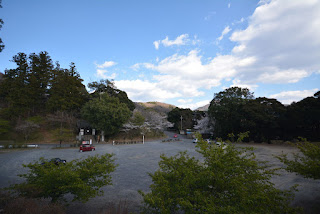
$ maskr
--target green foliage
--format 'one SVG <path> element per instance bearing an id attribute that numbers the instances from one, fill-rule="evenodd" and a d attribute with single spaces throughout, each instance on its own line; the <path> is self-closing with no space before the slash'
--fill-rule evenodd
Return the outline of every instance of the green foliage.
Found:
<path id="1" fill-rule="evenodd" d="M 192 110 L 188 109 L 184 109 L 176 107 L 168 113 L 168 118 L 166 119 L 170 122 L 174 123 L 174 125 L 175 129 L 179 130 L 184 129 L 192 129 L 194 124 L 193 123 L 193 114 Z M 181 125 L 181 115 L 182 117 L 182 128 Z"/>
<path id="2" fill-rule="evenodd" d="M 308 139 L 313 141 L 320 140 L 320 104 L 319 91 L 312 97 L 308 97 L 296 103 L 292 103 L 291 105 L 287 107 L 287 110 L 284 116 L 282 125 L 284 130 L 286 134 L 286 138 L 296 138 L 299 136 L 306 136 Z"/>
<path id="3" fill-rule="evenodd" d="M 139 126 L 143 125 L 145 121 L 145 117 L 139 112 L 134 112 L 133 117 L 131 119 L 131 123 L 134 125 Z"/>
<path id="4" fill-rule="evenodd" d="M 47 108 L 50 112 L 61 111 L 65 111 L 70 112 L 75 111 L 79 111 L 84 103 L 86 102 L 88 97 L 88 93 L 85 88 L 85 87 L 82 83 L 83 80 L 80 77 L 73 62 L 72 64 L 71 62 L 70 69 L 61 69 L 58 63 L 53 73 L 51 83 L 51 87 L 49 90 L 49 98 L 47 104 Z"/>
<path id="5" fill-rule="evenodd" d="M 59 64 L 54 68 L 51 58 L 47 52 L 41 52 L 38 54 L 33 53 L 28 56 L 24 53 L 19 53 L 13 57 L 12 61 L 17 64 L 15 69 L 6 70 L 0 85 L 0 96 L 5 103 L 6 109 L 1 111 L 10 119 L 23 118 L 32 115 L 44 114 L 46 109 L 51 112 L 60 111 L 79 111 L 84 102 L 86 102 L 88 94 L 84 85 L 80 82 L 84 81 L 80 77 L 76 70 L 74 63 L 71 62 L 70 69 L 61 69 Z"/>
<path id="6" fill-rule="evenodd" d="M 151 192 L 147 193 L 140 192 L 144 201 L 143 213 L 251 213 L 294 213 L 298 210 L 289 206 L 293 196 L 294 187 L 288 191 L 277 190 L 270 181 L 270 178 L 275 175 L 275 169 L 270 169 L 267 164 L 256 160 L 251 148 L 236 148 L 230 144 L 224 148 L 209 145 L 201 139 L 201 136 L 196 136 L 199 140 L 198 144 L 198 152 L 203 155 L 204 163 L 190 156 L 185 152 L 181 152 L 173 157 L 167 157 L 161 154 L 161 160 L 159 163 L 159 168 L 154 174 L 150 173 L 153 182 L 150 186 Z"/>
<path id="7" fill-rule="evenodd" d="M 120 103 L 119 98 L 111 97 L 107 94 L 102 94 L 100 98 L 95 98 L 85 104 L 81 111 L 82 117 L 90 123 L 93 127 L 97 129 L 105 132 L 105 134 L 109 136 L 118 132 L 118 131 L 125 122 L 127 122 L 131 115 L 131 112 L 125 103 Z"/>
<path id="8" fill-rule="evenodd" d="M 238 142 L 244 142 L 242 141 L 246 138 L 249 138 L 249 135 L 250 131 L 246 131 L 248 132 L 243 132 L 242 134 L 242 132 L 237 135 L 238 136 L 237 141 Z"/>
<path id="9" fill-rule="evenodd" d="M 8 133 L 10 130 L 10 122 L 6 120 L 0 119 L 0 135 L 2 135 Z"/>
<path id="10" fill-rule="evenodd" d="M 231 139 L 231 142 L 234 142 L 234 137 L 235 137 L 234 133 L 230 133 L 226 136 L 229 136 L 227 137 Z"/>
<path id="11" fill-rule="evenodd" d="M 113 81 L 105 80 L 101 79 L 100 82 L 94 81 L 96 82 L 89 83 L 88 86 L 91 90 L 95 90 L 94 91 L 92 95 L 96 98 L 101 96 L 101 94 L 105 93 L 109 95 L 110 97 L 114 97 L 118 98 L 121 103 L 125 103 L 130 110 L 132 111 L 135 109 L 135 105 L 134 104 L 127 96 L 126 92 L 120 90 L 116 88 Z"/>
<path id="12" fill-rule="evenodd" d="M 301 138 L 302 142 L 297 143 L 295 146 L 299 149 L 300 153 L 293 153 L 293 159 L 289 159 L 286 154 L 282 154 L 278 156 L 276 156 L 280 161 L 286 165 L 286 170 L 290 172 L 294 172 L 303 176 L 307 178 L 320 179 L 320 146 L 308 142 L 307 143 L 305 138 Z"/>
<path id="13" fill-rule="evenodd" d="M 242 108 L 243 118 L 240 123 L 242 131 L 250 131 L 253 140 L 257 142 L 264 141 L 264 138 L 268 140 L 277 139 L 283 136 L 283 130 L 280 128 L 282 116 L 285 112 L 285 106 L 276 100 L 274 99 L 269 99 L 264 97 L 260 97 L 253 100 L 249 100 Z"/>
<path id="14" fill-rule="evenodd" d="M 237 133 L 241 131 L 240 123 L 243 118 L 241 110 L 242 106 L 246 103 L 251 99 L 253 99 L 253 93 L 250 92 L 249 89 L 236 87 L 232 87 L 220 92 L 215 94 L 215 95 L 209 106 L 208 112 L 210 116 L 215 122 L 215 133 L 220 137 L 226 137 L 228 133 Z"/>
<path id="15" fill-rule="evenodd" d="M 99 189 L 106 185 L 111 185 L 111 177 L 110 173 L 114 171 L 116 166 L 112 154 L 91 156 L 83 160 L 74 160 L 65 164 L 56 165 L 41 157 L 38 161 L 23 166 L 29 169 L 29 173 L 18 175 L 21 177 L 26 179 L 26 181 L 22 183 L 10 186 L 10 189 L 17 191 L 22 196 L 36 198 L 51 198 L 52 202 L 55 202 L 59 200 L 63 200 L 63 196 L 70 193 L 74 196 L 73 201 L 79 200 L 86 203 L 89 199 L 98 195 L 103 195 L 103 191 Z"/>
<path id="16" fill-rule="evenodd" d="M 58 129 L 53 130 L 53 135 L 55 139 L 56 140 L 60 142 L 60 146 L 63 141 L 71 141 L 73 140 L 75 136 L 72 130 L 65 128 L 56 128 Z"/>

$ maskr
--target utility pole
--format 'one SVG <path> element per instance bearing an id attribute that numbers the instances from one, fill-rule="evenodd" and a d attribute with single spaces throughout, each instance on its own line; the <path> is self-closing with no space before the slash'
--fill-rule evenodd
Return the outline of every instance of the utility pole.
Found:
<path id="1" fill-rule="evenodd" d="M 183 120 L 182 114 L 180 118 L 181 120 L 181 132 L 182 130 L 182 118 Z"/>

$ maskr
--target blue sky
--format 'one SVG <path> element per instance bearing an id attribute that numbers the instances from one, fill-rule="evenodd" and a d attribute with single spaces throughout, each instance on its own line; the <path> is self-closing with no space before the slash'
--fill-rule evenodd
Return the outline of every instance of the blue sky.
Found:
<path id="1" fill-rule="evenodd" d="M 320 2 L 315 0 L 241 0 L 223 0 L 217 1 L 207 0 L 139 0 L 135 1 L 123 0 L 58 0 L 54 1 L 32 0 L 3 0 L 0 15 L 4 22 L 0 35 L 6 47 L 0 54 L 0 72 L 15 66 L 10 61 L 15 54 L 22 52 L 27 54 L 47 51 L 54 61 L 59 61 L 62 67 L 67 68 L 70 62 L 74 62 L 85 84 L 105 78 L 114 79 L 117 87 L 127 92 L 130 99 L 134 101 L 159 101 L 194 109 L 210 102 L 215 94 L 231 86 L 249 87 L 256 97 L 263 96 L 277 99 L 286 105 L 311 95 L 320 89 Z"/>

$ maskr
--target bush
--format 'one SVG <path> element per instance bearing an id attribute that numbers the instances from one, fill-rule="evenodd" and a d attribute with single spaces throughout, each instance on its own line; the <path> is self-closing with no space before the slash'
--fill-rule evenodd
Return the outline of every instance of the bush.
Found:
<path id="1" fill-rule="evenodd" d="M 116 166 L 114 163 L 113 155 L 107 154 L 101 156 L 91 156 L 83 160 L 74 160 L 65 164 L 59 164 L 58 166 L 51 162 L 43 158 L 36 162 L 23 166 L 30 169 L 28 173 L 19 175 L 27 180 L 22 183 L 10 186 L 9 189 L 16 191 L 20 196 L 36 198 L 50 198 L 54 202 L 59 200 L 63 200 L 63 196 L 70 193 L 74 196 L 73 201 L 79 200 L 84 202 L 95 196 L 104 194 L 100 188 L 106 185 L 111 185 L 111 177 L 110 173 L 114 171 Z"/>
<path id="2" fill-rule="evenodd" d="M 275 170 L 270 168 L 265 162 L 256 161 L 252 148 L 243 148 L 237 149 L 233 145 L 229 145 L 223 148 L 209 145 L 198 136 L 199 141 L 197 151 L 203 155 L 204 162 L 201 162 L 193 157 L 191 157 L 185 152 L 181 152 L 177 155 L 172 157 L 168 157 L 161 155 L 160 167 L 154 174 L 150 173 L 153 182 L 150 186 L 151 192 L 147 193 L 140 192 L 144 201 L 143 213 L 250 213 L 295 213 L 297 209 L 290 207 L 295 187 L 287 191 L 283 191 L 276 189 L 270 181 L 271 176 L 275 175 Z"/>
<path id="3" fill-rule="evenodd" d="M 300 151 L 303 155 L 301 156 L 300 154 L 296 153 L 293 154 L 294 158 L 293 160 L 289 160 L 286 153 L 279 156 L 275 156 L 286 165 L 286 170 L 290 172 L 294 172 L 303 176 L 307 178 L 320 179 L 320 146 L 307 142 L 305 138 L 300 138 L 302 142 L 301 142 L 294 144 Z"/>

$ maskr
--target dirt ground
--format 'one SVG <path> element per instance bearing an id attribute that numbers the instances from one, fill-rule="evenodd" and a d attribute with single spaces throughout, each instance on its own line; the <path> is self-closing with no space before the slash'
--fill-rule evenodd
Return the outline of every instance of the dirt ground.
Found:
<path id="1" fill-rule="evenodd" d="M 60 149 L 52 149 L 52 146 L 40 145 L 40 149 L 18 150 L 10 152 L 0 152 L 0 188 L 23 181 L 16 175 L 27 171 L 21 165 L 40 159 L 40 157 L 51 158 L 59 157 L 68 161 L 75 159 L 85 158 L 91 155 L 97 154 L 114 153 L 118 166 L 116 170 L 112 175 L 114 185 L 103 187 L 104 195 L 91 199 L 88 203 L 75 202 L 71 203 L 67 210 L 67 213 L 76 213 L 80 214 L 95 213 L 103 213 L 112 205 L 116 206 L 120 203 L 124 204 L 128 207 L 129 211 L 138 213 L 142 197 L 138 194 L 138 190 L 149 192 L 149 186 L 152 182 L 147 172 L 153 172 L 158 169 L 158 163 L 160 159 L 160 154 L 171 156 L 176 154 L 180 151 L 187 151 L 190 155 L 201 158 L 195 150 L 195 144 L 193 144 L 191 139 L 184 139 L 183 136 L 179 136 L 180 140 L 176 141 L 163 143 L 161 140 L 155 141 L 148 141 L 144 144 L 135 144 L 123 145 L 97 144 L 95 152 L 87 152 L 79 153 L 78 148 Z M 306 179 L 299 175 L 281 170 L 281 175 L 272 178 L 272 182 L 280 189 L 288 189 L 293 185 L 298 184 L 299 186 L 293 202 L 293 206 L 302 206 L 306 213 L 320 213 L 320 180 Z M 263 144 L 239 144 L 236 146 L 251 146 L 255 148 L 255 153 L 258 160 L 264 160 L 269 161 L 269 164 L 275 167 L 280 167 L 284 165 L 272 156 L 283 153 L 291 153 L 297 151 L 294 147 L 286 146 Z M 172 137 L 170 132 L 168 137 Z"/>

